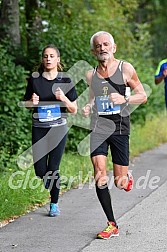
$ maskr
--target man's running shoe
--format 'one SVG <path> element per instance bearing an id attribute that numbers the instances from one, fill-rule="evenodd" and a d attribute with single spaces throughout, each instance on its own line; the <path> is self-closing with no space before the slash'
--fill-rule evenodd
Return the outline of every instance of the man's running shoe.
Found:
<path id="1" fill-rule="evenodd" d="M 101 232 L 97 234 L 97 238 L 102 239 L 109 239 L 110 237 L 119 236 L 119 231 L 117 227 L 116 227 L 114 222 L 107 222 L 108 226 Z"/>
<path id="2" fill-rule="evenodd" d="M 60 210 L 58 204 L 54 203 L 50 203 L 50 208 L 49 215 L 50 217 L 54 217 L 60 215 Z"/>
<path id="3" fill-rule="evenodd" d="M 126 188 L 123 189 L 127 192 L 133 189 L 134 180 L 132 175 L 128 170 L 127 178 L 128 176 L 128 183 Z"/>

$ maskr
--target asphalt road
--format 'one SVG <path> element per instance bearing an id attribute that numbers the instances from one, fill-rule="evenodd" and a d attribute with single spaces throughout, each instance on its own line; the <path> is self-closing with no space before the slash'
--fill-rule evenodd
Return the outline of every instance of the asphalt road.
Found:
<path id="1" fill-rule="evenodd" d="M 120 236 L 112 238 L 108 240 L 100 240 L 96 239 L 96 233 L 102 230 L 106 225 L 107 220 L 97 199 L 95 192 L 95 188 L 89 183 L 76 189 L 73 189 L 65 193 L 60 197 L 59 204 L 61 211 L 61 215 L 55 218 L 48 217 L 49 204 L 21 217 L 0 229 L 0 252 L 80 252 L 103 252 L 107 251 L 122 252 L 130 252 L 128 251 L 143 252 L 145 251 L 150 252 L 167 252 L 167 165 L 167 144 L 164 144 L 159 147 L 146 152 L 135 158 L 129 169 L 131 170 L 135 180 L 134 188 L 131 192 L 119 191 L 113 184 L 111 172 L 109 180 L 114 211 L 119 225 L 120 232 Z"/>

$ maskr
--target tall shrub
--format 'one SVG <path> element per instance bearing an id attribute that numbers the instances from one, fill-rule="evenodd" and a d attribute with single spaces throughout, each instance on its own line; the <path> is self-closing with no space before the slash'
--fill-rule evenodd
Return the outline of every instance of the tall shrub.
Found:
<path id="1" fill-rule="evenodd" d="M 7 52 L 5 48 L 0 45 L 0 102 L 0 115 L 1 113 L 0 120 L 1 129 L 0 142 L 0 148 L 1 156 L 0 161 L 2 162 L 0 168 L 1 170 L 8 166 L 8 162 L 11 156 L 17 153 L 20 148 L 23 148 L 28 145 L 30 137 L 29 136 L 29 127 L 30 127 L 29 123 L 28 114 L 25 108 L 19 106 L 19 102 L 22 101 L 25 90 L 26 76 L 26 72 L 22 66 L 16 66 L 13 61 L 13 59 Z"/>

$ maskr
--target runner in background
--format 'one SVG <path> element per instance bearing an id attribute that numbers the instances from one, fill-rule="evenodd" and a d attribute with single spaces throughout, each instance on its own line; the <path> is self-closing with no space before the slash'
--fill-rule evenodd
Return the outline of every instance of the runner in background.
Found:
<path id="1" fill-rule="evenodd" d="M 155 84 L 157 85 L 161 83 L 163 80 L 165 85 L 165 87 L 164 85 L 165 91 L 165 100 L 166 110 L 167 108 L 167 58 L 166 58 L 162 60 L 161 60 L 158 65 L 155 75 Z M 165 46 L 166 48 L 167 51 L 167 45 Z"/>

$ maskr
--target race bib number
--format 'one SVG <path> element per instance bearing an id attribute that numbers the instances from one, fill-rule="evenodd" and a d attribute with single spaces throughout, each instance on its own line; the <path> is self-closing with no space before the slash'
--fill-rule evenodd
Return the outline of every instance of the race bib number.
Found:
<path id="1" fill-rule="evenodd" d="M 61 116 L 60 106 L 59 104 L 55 104 L 53 105 L 39 106 L 38 109 L 38 115 L 39 121 L 43 122 L 47 122 L 59 119 Z"/>
<path id="2" fill-rule="evenodd" d="M 121 109 L 120 110 L 120 105 L 118 105 L 112 104 L 114 103 L 110 101 L 109 96 L 97 96 L 96 99 L 96 104 L 99 116 L 100 115 L 104 115 L 119 114 Z"/>

